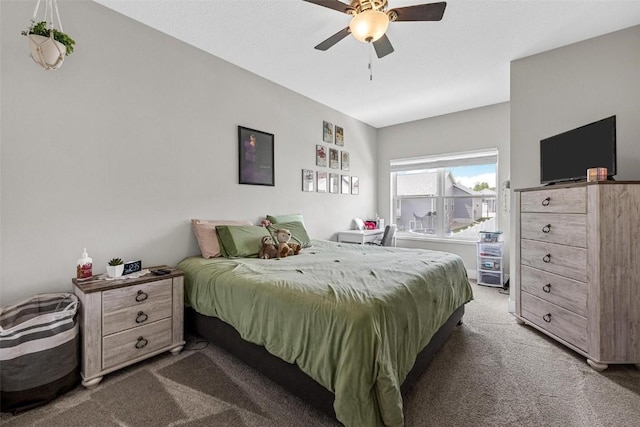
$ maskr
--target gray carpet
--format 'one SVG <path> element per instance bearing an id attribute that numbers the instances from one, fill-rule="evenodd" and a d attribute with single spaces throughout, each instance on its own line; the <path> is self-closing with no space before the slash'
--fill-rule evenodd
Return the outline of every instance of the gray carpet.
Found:
<path id="1" fill-rule="evenodd" d="M 601 373 L 591 370 L 582 357 L 526 326 L 518 325 L 507 311 L 508 296 L 495 289 L 474 285 L 475 300 L 468 304 L 463 326 L 458 327 L 405 399 L 406 426 L 590 426 L 640 427 L 640 371 L 630 365 L 613 366 Z M 237 427 L 266 426 L 337 426 L 336 422 L 319 413 L 213 345 L 200 350 L 191 350 L 174 357 L 168 353 L 109 375 L 93 391 L 80 387 L 49 404 L 17 416 L 2 413 L 0 424 L 10 426 L 108 426 L 204 426 Z"/>

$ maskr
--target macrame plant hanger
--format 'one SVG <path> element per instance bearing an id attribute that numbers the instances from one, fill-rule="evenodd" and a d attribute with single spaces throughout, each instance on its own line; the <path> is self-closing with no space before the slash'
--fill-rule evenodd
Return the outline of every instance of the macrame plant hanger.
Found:
<path id="1" fill-rule="evenodd" d="M 41 0 L 37 0 L 29 30 L 28 38 L 31 58 L 44 69 L 49 70 L 55 70 L 61 67 L 67 52 L 65 45 L 59 42 L 54 39 L 54 20 L 53 12 L 55 11 L 60 32 L 64 32 L 61 21 L 56 0 L 45 0 L 44 15 L 44 20 L 47 24 L 49 31 L 49 37 L 46 37 L 30 33 L 37 23 L 37 17 L 41 2 Z"/>

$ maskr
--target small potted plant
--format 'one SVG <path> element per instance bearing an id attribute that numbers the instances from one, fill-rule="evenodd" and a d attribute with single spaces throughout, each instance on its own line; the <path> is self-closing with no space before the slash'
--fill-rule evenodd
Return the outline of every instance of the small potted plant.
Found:
<path id="1" fill-rule="evenodd" d="M 32 59 L 41 66 L 48 70 L 54 70 L 59 68 L 62 64 L 64 58 L 72 53 L 74 49 L 75 41 L 61 30 L 54 29 L 52 25 L 48 25 L 47 21 L 42 21 L 37 23 L 33 22 L 29 28 L 21 33 L 29 38 L 29 46 Z"/>
<path id="2" fill-rule="evenodd" d="M 112 278 L 116 278 L 122 276 L 124 269 L 124 263 L 121 258 L 113 258 L 108 262 L 107 269 L 107 273 L 108 277 Z"/>

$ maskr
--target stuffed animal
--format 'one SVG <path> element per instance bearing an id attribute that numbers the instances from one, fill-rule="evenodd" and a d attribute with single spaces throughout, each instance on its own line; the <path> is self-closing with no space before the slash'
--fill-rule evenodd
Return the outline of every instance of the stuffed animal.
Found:
<path id="1" fill-rule="evenodd" d="M 271 236 L 264 236 L 261 240 L 262 246 L 259 252 L 259 258 L 263 259 L 267 259 L 279 257 L 278 249 L 275 245 Z"/>
<path id="2" fill-rule="evenodd" d="M 291 232 L 287 229 L 277 229 L 275 232 L 275 236 L 278 243 L 278 249 L 279 257 L 285 257 L 296 254 L 294 250 L 290 247 L 288 243 L 291 238 Z"/>

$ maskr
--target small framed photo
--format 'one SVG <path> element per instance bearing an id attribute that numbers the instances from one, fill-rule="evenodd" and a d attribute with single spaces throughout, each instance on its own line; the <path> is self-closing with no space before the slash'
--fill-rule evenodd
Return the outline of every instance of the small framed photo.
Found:
<path id="1" fill-rule="evenodd" d="M 318 192 L 326 193 L 327 189 L 328 173 L 323 171 L 317 171 L 316 173 L 317 181 L 317 185 L 316 187 Z"/>
<path id="2" fill-rule="evenodd" d="M 344 194 L 350 194 L 351 190 L 351 180 L 349 175 L 342 175 L 341 178 L 341 193 Z"/>
<path id="3" fill-rule="evenodd" d="M 316 166 L 322 167 L 326 167 L 327 165 L 327 148 L 322 145 L 316 145 Z"/>
<path id="4" fill-rule="evenodd" d="M 302 169 L 302 191 L 307 192 L 313 192 L 314 190 L 314 185 L 315 181 L 314 176 L 314 171 L 312 170 L 306 169 Z"/>
<path id="5" fill-rule="evenodd" d="M 359 177 L 356 176 L 352 176 L 351 179 L 351 194 L 354 195 L 358 195 L 359 193 Z"/>
<path id="6" fill-rule="evenodd" d="M 329 150 L 329 167 L 333 169 L 339 169 L 339 150 L 331 148 Z"/>
<path id="7" fill-rule="evenodd" d="M 239 167 L 239 183 L 244 184 L 274 186 L 274 135 L 266 132 L 238 126 Z"/>
<path id="8" fill-rule="evenodd" d="M 342 127 L 336 125 L 335 128 L 335 144 L 339 146 L 344 146 L 344 131 Z"/>
<path id="9" fill-rule="evenodd" d="M 341 151 L 341 169 L 345 171 L 349 171 L 350 165 L 350 159 L 349 152 L 345 151 Z"/>
<path id="10" fill-rule="evenodd" d="M 333 125 L 332 123 L 325 121 L 323 121 L 323 142 L 334 143 Z"/>
<path id="11" fill-rule="evenodd" d="M 330 193 L 339 193 L 340 183 L 339 178 L 339 174 L 335 173 L 330 173 L 329 176 L 329 189 Z"/>

